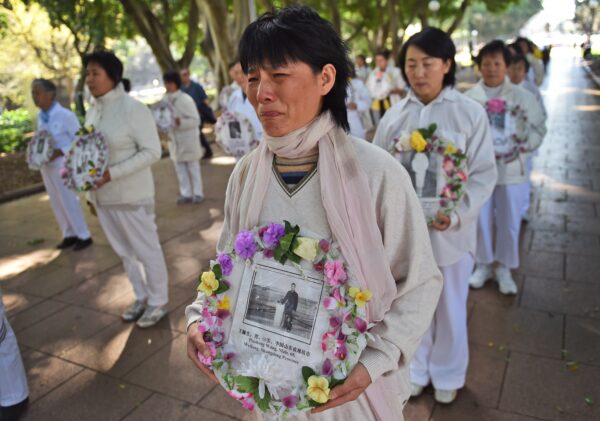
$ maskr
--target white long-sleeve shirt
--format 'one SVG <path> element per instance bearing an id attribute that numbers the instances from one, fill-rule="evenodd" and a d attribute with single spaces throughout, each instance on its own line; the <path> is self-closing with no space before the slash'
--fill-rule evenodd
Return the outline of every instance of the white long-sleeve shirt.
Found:
<path id="1" fill-rule="evenodd" d="M 352 110 L 350 109 L 347 110 L 348 121 L 350 126 L 350 133 L 354 136 L 365 140 L 365 128 L 361 119 L 361 114 L 368 111 L 370 109 L 371 99 L 369 92 L 364 83 L 359 78 L 355 78 L 350 81 L 348 88 L 348 94 L 346 100 L 346 106 L 350 103 L 355 103 L 357 108 Z"/>
<path id="2" fill-rule="evenodd" d="M 532 93 L 535 97 L 542 110 L 545 119 L 547 119 L 547 112 L 538 86 L 527 78 L 526 78 L 517 85 L 523 88 Z"/>
<path id="3" fill-rule="evenodd" d="M 476 245 L 476 223 L 480 209 L 492 193 L 497 178 L 495 156 L 487 116 L 481 106 L 452 88 L 448 87 L 443 89 L 436 99 L 424 105 L 412 91 L 401 101 L 389 110 L 380 122 L 373 140 L 374 144 L 388 150 L 394 139 L 419 128 L 427 128 L 434 122 L 437 126 L 436 134 L 452 142 L 466 153 L 468 179 L 465 193 L 461 202 L 451 215 L 451 226 L 443 232 L 430 228 L 429 232 L 436 261 L 439 266 L 447 266 L 457 262 L 468 252 L 474 253 Z"/>
<path id="4" fill-rule="evenodd" d="M 526 148 L 530 153 L 521 153 L 518 158 L 508 163 L 501 160 L 497 161 L 498 177 L 497 184 L 501 185 L 512 184 L 518 184 L 526 182 L 529 176 L 526 161 L 529 154 L 537 149 L 541 144 L 546 132 L 545 117 L 534 95 L 528 91 L 520 87 L 513 84 L 507 79 L 493 97 L 497 97 L 506 101 L 508 108 L 518 105 L 526 112 L 528 127 Z M 484 107 L 487 102 L 491 97 L 486 93 L 486 88 L 482 79 L 472 88 L 464 94 L 473 99 Z"/>
<path id="5" fill-rule="evenodd" d="M 54 148 L 59 149 L 66 155 L 69 150 L 77 132 L 80 128 L 80 124 L 75 114 L 71 111 L 62 106 L 58 102 L 54 102 L 50 109 L 45 113 L 48 117 L 48 121 L 44 121 L 44 111 L 39 112 L 37 117 L 38 131 L 46 130 L 52 135 L 54 142 Z"/>
<path id="6" fill-rule="evenodd" d="M 253 107 L 248 98 L 243 95 L 242 89 L 238 86 L 229 97 L 227 107 L 227 111 L 232 112 L 236 112 L 246 116 L 251 123 L 254 129 L 257 141 L 262 139 L 263 129 L 259 119 Z"/>
<path id="7" fill-rule="evenodd" d="M 397 89 L 401 89 L 406 90 L 406 84 L 403 79 L 400 70 L 396 67 L 390 66 L 383 72 L 377 68 L 372 71 L 367 80 L 366 84 L 371 97 L 375 100 L 383 100 L 389 97 L 392 90 Z M 396 98 L 391 98 L 393 104 L 400 99 L 399 95 L 392 95 Z"/>

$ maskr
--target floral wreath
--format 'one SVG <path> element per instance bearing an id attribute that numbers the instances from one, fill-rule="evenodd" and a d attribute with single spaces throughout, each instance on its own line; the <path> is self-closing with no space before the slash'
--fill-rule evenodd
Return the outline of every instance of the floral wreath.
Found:
<path id="1" fill-rule="evenodd" d="M 467 170 L 467 156 L 461 149 L 456 147 L 453 142 L 435 135 L 438 126 L 434 123 L 427 128 L 420 128 L 404 136 L 394 138 L 389 150 L 396 158 L 400 157 L 401 153 L 413 150 L 419 153 L 433 151 L 437 153 L 443 157 L 442 168 L 446 184 L 442 189 L 439 202 L 441 210 L 448 216 L 458 206 L 465 192 L 468 179 Z M 427 222 L 433 222 L 433 219 Z"/>
<path id="2" fill-rule="evenodd" d="M 60 174 L 66 186 L 77 191 L 88 191 L 93 189 L 95 182 L 101 179 L 108 165 L 108 147 L 103 135 L 95 130 L 94 126 L 83 127 L 76 133 L 77 137 L 73 143 L 67 155 L 64 166 L 61 170 Z M 96 162 L 89 160 L 81 166 L 79 166 L 76 157 L 80 152 L 83 146 L 91 143 L 97 150 Z"/>
<path id="3" fill-rule="evenodd" d="M 269 412 L 284 417 L 321 405 L 329 400 L 330 390 L 344 381 L 366 345 L 368 336 L 365 305 L 372 297 L 372 292 L 348 285 L 348 268 L 341 259 L 337 246 L 328 241 L 299 236 L 300 228 L 284 220 L 284 224 L 272 223 L 249 230 L 240 231 L 230 245 L 211 262 L 211 271 L 201 273 L 198 290 L 204 294 L 202 317 L 199 321 L 198 328 L 210 352 L 208 358 L 198 352 L 198 359 L 205 365 L 210 367 L 231 396 L 241 402 L 246 409 L 253 410 L 256 406 L 263 412 Z M 325 359 L 316 367 L 303 366 L 301 370 L 302 381 L 293 387 L 291 392 L 285 396 L 279 396 L 278 391 L 268 383 L 270 379 L 261 377 L 261 366 L 267 363 L 260 354 L 247 361 L 237 361 L 234 347 L 230 344 L 224 345 L 225 335 L 224 320 L 231 316 L 231 305 L 229 297 L 226 293 L 230 287 L 227 277 L 232 273 L 234 261 L 244 261 L 249 265 L 257 254 L 284 264 L 288 261 L 301 271 L 300 261 L 309 262 L 316 271 L 323 273 L 325 296 L 321 303 L 329 315 L 329 326 L 321 338 L 321 347 Z M 254 365 L 249 371 L 247 365 Z"/>
<path id="4" fill-rule="evenodd" d="M 50 132 L 44 129 L 35 133 L 32 139 L 27 146 L 27 162 L 30 169 L 38 170 L 46 163 L 50 161 L 54 152 L 54 140 Z M 37 153 L 38 144 L 42 140 L 47 143 L 43 155 Z"/>
<path id="5" fill-rule="evenodd" d="M 259 140 L 257 139 L 254 127 L 248 118 L 240 113 L 228 111 L 224 111 L 215 124 L 215 133 L 220 133 L 229 122 L 237 121 L 245 128 L 251 139 L 248 145 L 247 151 L 240 155 L 237 151 L 232 149 L 222 141 L 221 137 L 217 135 L 216 140 L 222 149 L 228 154 L 237 158 L 239 158 L 254 149 L 259 145 Z"/>
<path id="6" fill-rule="evenodd" d="M 527 145 L 528 138 L 527 133 L 528 127 L 527 123 L 528 121 L 526 112 L 519 104 L 511 107 L 507 107 L 507 102 L 501 98 L 493 98 L 488 100 L 485 104 L 486 111 L 488 115 L 493 114 L 504 114 L 507 110 L 515 120 L 516 131 L 510 136 L 513 141 L 513 147 L 509 152 L 503 153 L 495 153 L 495 157 L 497 161 L 501 161 L 508 163 L 513 161 L 518 158 L 519 154 L 529 152 Z"/>
<path id="7" fill-rule="evenodd" d="M 166 134 L 170 132 L 175 126 L 175 110 L 173 105 L 167 101 L 163 99 L 155 103 L 150 106 L 157 129 L 161 134 Z M 159 121 L 156 117 L 155 112 L 159 112 L 164 109 L 168 110 L 171 116 L 171 117 L 167 123 Z"/>

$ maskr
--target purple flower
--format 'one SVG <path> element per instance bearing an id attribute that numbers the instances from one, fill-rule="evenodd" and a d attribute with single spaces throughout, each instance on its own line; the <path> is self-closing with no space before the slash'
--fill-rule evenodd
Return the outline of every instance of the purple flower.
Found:
<path id="1" fill-rule="evenodd" d="M 330 243 L 326 240 L 323 239 L 319 241 L 319 246 L 322 252 L 327 253 L 329 252 L 330 248 Z"/>
<path id="2" fill-rule="evenodd" d="M 285 407 L 290 409 L 295 407 L 298 401 L 298 399 L 296 396 L 292 395 L 288 395 L 282 399 L 282 402 Z"/>
<path id="3" fill-rule="evenodd" d="M 232 272 L 233 268 L 233 264 L 232 260 L 229 255 L 222 253 L 221 253 L 217 256 L 217 260 L 221 267 L 222 274 L 225 276 L 229 276 Z"/>
<path id="4" fill-rule="evenodd" d="M 262 251 L 265 258 L 273 258 L 274 256 L 274 251 L 271 249 L 266 249 Z"/>
<path id="5" fill-rule="evenodd" d="M 256 251 L 256 244 L 252 232 L 246 230 L 239 232 L 234 243 L 234 247 L 236 252 L 241 258 L 246 259 L 250 259 L 255 255 Z"/>
<path id="6" fill-rule="evenodd" d="M 236 354 L 232 352 L 231 352 L 224 354 L 224 360 L 227 361 L 231 361 L 236 358 Z"/>
<path id="7" fill-rule="evenodd" d="M 332 316 L 331 318 L 330 316 L 329 322 L 330 326 L 334 329 L 338 329 L 341 325 L 342 323 L 340 319 L 336 317 Z"/>
<path id="8" fill-rule="evenodd" d="M 268 226 L 262 237 L 265 245 L 268 248 L 274 248 L 278 246 L 280 240 L 285 234 L 285 228 L 279 224 L 272 223 L 268 225 Z"/>
<path id="9" fill-rule="evenodd" d="M 347 349 L 345 343 L 345 341 L 339 340 L 337 342 L 336 350 L 335 348 L 334 356 L 340 360 L 345 360 L 348 354 Z"/>
<path id="10" fill-rule="evenodd" d="M 354 320 L 354 325 L 358 332 L 360 333 L 364 333 L 367 329 L 367 323 L 364 319 L 357 317 Z"/>
<path id="11" fill-rule="evenodd" d="M 323 363 L 321 370 L 321 374 L 325 376 L 330 376 L 333 372 L 333 365 L 330 359 L 327 358 Z"/>

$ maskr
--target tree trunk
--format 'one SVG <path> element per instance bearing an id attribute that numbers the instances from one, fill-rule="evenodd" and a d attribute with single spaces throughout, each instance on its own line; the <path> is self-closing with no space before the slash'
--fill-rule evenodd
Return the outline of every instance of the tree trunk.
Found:
<path id="1" fill-rule="evenodd" d="M 80 55 L 82 64 L 81 63 L 81 67 L 80 76 L 76 86 L 75 93 L 75 103 L 77 115 L 78 114 L 82 116 L 85 116 L 86 112 L 84 101 L 84 90 L 86 70 L 83 61 L 83 55 Z"/>
<path id="2" fill-rule="evenodd" d="M 455 17 L 452 23 L 448 28 L 446 32 L 450 35 L 456 30 L 462 21 L 464 17 L 466 11 L 470 4 L 470 0 L 463 0 L 459 8 L 458 13 Z"/>

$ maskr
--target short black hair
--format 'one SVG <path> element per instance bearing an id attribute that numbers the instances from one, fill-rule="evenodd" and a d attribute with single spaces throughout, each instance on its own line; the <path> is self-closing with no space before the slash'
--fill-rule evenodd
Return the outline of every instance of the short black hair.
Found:
<path id="1" fill-rule="evenodd" d="M 352 64 L 348 56 L 348 48 L 329 22 L 319 16 L 315 10 L 307 6 L 292 6 L 277 11 L 265 13 L 247 27 L 240 40 L 239 47 L 240 62 L 244 73 L 248 74 L 250 68 L 268 65 L 276 68 L 291 62 L 301 62 L 307 64 L 316 73 L 321 71 L 325 65 L 330 64 L 336 68 L 336 76 L 333 87 L 323 99 L 323 106 L 321 112 L 330 111 L 334 120 L 339 127 L 347 131 L 349 130 L 345 100 L 346 98 L 348 81 Z"/>
<path id="2" fill-rule="evenodd" d="M 375 56 L 379 55 L 383 56 L 386 60 L 389 60 L 391 54 L 389 50 L 385 49 L 381 49 L 376 52 Z"/>
<path id="3" fill-rule="evenodd" d="M 169 70 L 163 74 L 163 82 L 165 83 L 169 82 L 174 83 L 177 87 L 179 89 L 181 88 L 182 82 L 181 77 L 179 72 L 174 70 Z"/>
<path id="4" fill-rule="evenodd" d="M 356 55 L 356 58 L 360 58 L 364 61 L 366 61 L 366 56 L 363 54 L 360 54 Z"/>
<path id="5" fill-rule="evenodd" d="M 520 62 L 524 64 L 526 73 L 529 71 L 530 65 L 525 55 L 521 54 L 516 54 L 511 56 L 511 64 L 516 64 Z"/>
<path id="6" fill-rule="evenodd" d="M 524 42 L 527 44 L 529 51 L 528 51 L 529 53 L 533 52 L 533 42 L 527 38 L 523 37 L 518 37 L 515 41 L 516 44 L 521 44 L 519 43 Z M 522 51 L 523 54 L 526 54 L 526 52 Z"/>
<path id="7" fill-rule="evenodd" d="M 511 62 L 511 56 L 510 52 L 503 41 L 499 40 L 493 40 L 485 45 L 480 51 L 476 59 L 476 62 L 479 67 L 481 67 L 481 63 L 484 56 L 489 55 L 498 54 L 498 53 L 502 54 L 503 58 L 507 67 Z"/>
<path id="8" fill-rule="evenodd" d="M 116 87 L 123 77 L 123 64 L 115 54 L 111 51 L 104 50 L 100 50 L 84 56 L 83 61 L 84 66 L 87 67 L 89 63 L 95 63 L 102 67 L 106 72 L 109 78 L 113 81 Z"/>
<path id="9" fill-rule="evenodd" d="M 123 85 L 125 92 L 130 92 L 131 88 L 131 81 L 127 78 L 122 78 L 121 82 Z"/>
<path id="10" fill-rule="evenodd" d="M 57 88 L 55 84 L 51 81 L 47 79 L 39 78 L 32 80 L 31 86 L 37 85 L 41 86 L 44 91 L 49 92 L 53 94 L 53 97 L 56 97 Z"/>
<path id="11" fill-rule="evenodd" d="M 507 45 L 510 51 L 511 48 L 515 50 L 516 54 L 520 54 L 523 55 L 525 54 L 520 46 L 516 41 L 512 43 Z"/>
<path id="12" fill-rule="evenodd" d="M 448 34 L 442 30 L 434 27 L 429 27 L 410 37 L 403 45 L 399 54 L 399 65 L 404 79 L 408 85 L 409 83 L 405 70 L 407 50 L 411 45 L 421 50 L 431 57 L 442 59 L 444 62 L 450 59 L 451 65 L 449 71 L 444 77 L 443 82 L 443 86 L 454 86 L 455 82 L 456 64 L 455 60 L 456 48 L 452 40 Z"/>

